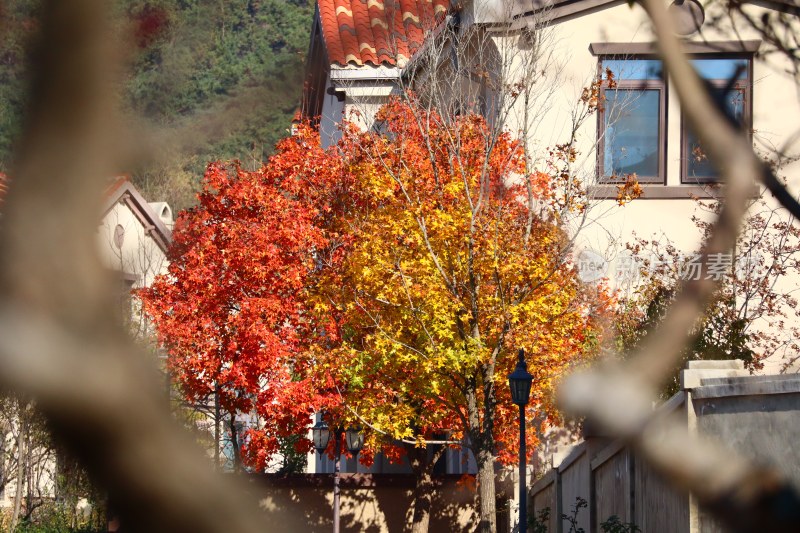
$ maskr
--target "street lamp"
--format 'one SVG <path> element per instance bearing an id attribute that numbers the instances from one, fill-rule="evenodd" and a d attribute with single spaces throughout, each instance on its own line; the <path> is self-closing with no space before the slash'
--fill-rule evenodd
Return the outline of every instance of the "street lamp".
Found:
<path id="1" fill-rule="evenodd" d="M 355 456 L 357 456 L 363 447 L 364 443 L 364 436 L 360 428 L 350 426 L 345 433 L 346 444 L 349 452 Z"/>
<path id="2" fill-rule="evenodd" d="M 330 431 L 327 425 L 323 420 L 319 420 L 312 428 L 312 438 L 314 446 L 321 457 L 322 453 L 327 449 L 330 439 Z"/>
<path id="3" fill-rule="evenodd" d="M 519 359 L 515 369 L 508 377 L 513 402 L 519 406 L 520 445 L 519 458 L 519 533 L 527 533 L 527 498 L 526 475 L 526 450 L 525 405 L 528 405 L 533 377 L 527 370 L 527 366 L 524 357 L 524 350 L 520 349 L 518 355 Z"/>
<path id="4" fill-rule="evenodd" d="M 334 529 L 334 533 L 339 533 L 340 527 L 340 463 L 342 434 L 344 433 L 347 447 L 351 454 L 357 456 L 363 447 L 364 441 L 364 437 L 359 428 L 350 427 L 344 432 L 338 428 L 331 431 L 325 422 L 321 420 L 312 427 L 312 438 L 316 449 L 320 455 L 327 449 L 332 433 L 335 439 L 334 485 L 334 500 L 333 505 L 334 519 L 333 523 Z"/>

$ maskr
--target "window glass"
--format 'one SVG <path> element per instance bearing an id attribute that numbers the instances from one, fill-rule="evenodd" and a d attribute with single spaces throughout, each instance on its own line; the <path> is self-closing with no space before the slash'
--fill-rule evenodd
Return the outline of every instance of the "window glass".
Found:
<path id="1" fill-rule="evenodd" d="M 699 181 L 713 179 L 717 177 L 717 171 L 707 158 L 699 142 L 691 130 L 687 130 L 687 176 L 690 181 L 695 180 Z M 725 105 L 730 115 L 741 125 L 744 119 L 744 91 L 740 89 L 738 90 L 733 90 L 724 95 Z"/>
<path id="2" fill-rule="evenodd" d="M 747 79 L 747 73 L 748 59 L 738 58 L 736 59 L 698 59 L 692 60 L 692 64 L 702 78 L 712 80 L 729 80 L 738 74 L 737 79 Z"/>
<path id="3" fill-rule="evenodd" d="M 603 60 L 603 71 L 607 68 L 611 70 L 617 80 L 639 80 L 662 79 L 663 75 L 663 68 L 660 60 L 638 59 L 616 59 L 612 60 Z"/>
<path id="4" fill-rule="evenodd" d="M 660 144 L 659 140 L 660 118 L 660 90 L 653 90 L 614 89 L 605 91 L 605 137 L 603 141 L 603 173 L 605 177 L 624 177 L 629 174 L 635 174 L 640 178 L 654 178 L 659 176 Z"/>

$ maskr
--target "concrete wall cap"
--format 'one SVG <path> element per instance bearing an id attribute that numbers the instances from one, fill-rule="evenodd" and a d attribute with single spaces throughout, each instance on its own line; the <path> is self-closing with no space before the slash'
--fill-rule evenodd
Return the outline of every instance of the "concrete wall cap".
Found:
<path id="1" fill-rule="evenodd" d="M 791 376 L 795 379 L 790 379 L 786 376 L 749 376 L 737 378 L 715 379 L 702 380 L 702 386 L 695 388 L 693 394 L 693 399 L 718 398 L 740 396 L 759 396 L 781 394 L 793 394 L 800 393 L 800 376 Z M 776 378 L 774 379 L 763 379 L 765 378 Z"/>
<path id="2" fill-rule="evenodd" d="M 745 377 L 749 375 L 748 371 L 741 369 L 715 369 L 687 369 L 681 371 L 680 380 L 682 389 L 694 389 L 703 385 L 703 380 L 715 378 L 726 378 Z"/>
<path id="3" fill-rule="evenodd" d="M 795 382 L 800 382 L 800 375 L 796 374 L 771 374 L 769 375 L 753 375 L 729 377 L 705 378 L 702 379 L 702 386 L 748 384 L 762 382 L 780 382 L 784 381 Z"/>
<path id="4" fill-rule="evenodd" d="M 735 360 L 704 360 L 688 361 L 687 364 L 686 369 L 692 370 L 696 369 L 701 370 L 709 369 L 720 370 L 744 370 L 744 361 L 737 359 Z"/>

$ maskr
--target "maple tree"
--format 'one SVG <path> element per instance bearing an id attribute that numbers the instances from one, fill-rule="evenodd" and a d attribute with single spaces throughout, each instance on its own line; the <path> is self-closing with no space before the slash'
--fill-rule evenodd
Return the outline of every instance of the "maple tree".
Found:
<path id="1" fill-rule="evenodd" d="M 453 446 L 467 444 L 477 460 L 481 527 L 489 530 L 493 524 L 495 460 L 509 464 L 518 460 L 518 409 L 511 401 L 506 378 L 516 363 L 517 350 L 524 347 L 534 382 L 528 416 L 558 419 L 549 397 L 557 376 L 592 352 L 601 334 L 597 319 L 612 302 L 603 288 L 582 286 L 566 258 L 570 240 L 561 229 L 548 174 L 525 171 L 523 148 L 507 132 L 493 139 L 486 120 L 475 113 L 447 119 L 416 104 L 413 95 L 393 100 L 377 113 L 378 131 L 363 132 L 346 124 L 337 151 L 352 182 L 329 227 L 329 246 L 319 254 L 322 267 L 314 293 L 316 311 L 335 320 L 336 331 L 327 336 L 325 346 L 316 346 L 317 372 L 334 381 L 344 404 L 335 416 L 368 427 L 367 449 L 395 456 L 407 453 L 417 476 L 413 531 L 426 531 L 430 510 L 430 475 L 443 446 L 429 459 L 424 447 L 427 442 L 444 441 Z M 528 433 L 529 451 L 535 447 L 536 434 Z"/>
<path id="2" fill-rule="evenodd" d="M 243 171 L 238 164 L 213 163 L 208 166 L 197 206 L 180 214 L 174 230 L 168 274 L 158 277 L 150 287 L 139 291 L 146 312 L 153 320 L 160 340 L 169 352 L 168 367 L 189 402 L 200 405 L 213 401 L 229 423 L 237 465 L 241 444 L 235 422 L 236 413 L 255 413 L 259 420 L 246 435 L 248 459 L 253 465 L 262 465 L 279 449 L 279 438 L 303 433 L 310 416 L 324 405 L 308 378 L 308 361 L 304 356 L 311 326 L 304 314 L 304 295 L 309 274 L 314 268 L 313 250 L 323 245 L 323 234 L 314 222 L 318 212 L 313 208 L 314 162 L 329 166 L 330 160 L 313 157 L 315 149 L 322 156 L 318 141 L 296 137 L 279 142 L 276 155 L 258 172 Z M 307 452 L 311 445 L 306 438 L 295 441 L 298 452 Z M 220 416 L 215 416 L 218 451 Z M 296 172 L 300 167 L 307 171 L 300 180 Z"/>
<path id="3" fill-rule="evenodd" d="M 604 288 L 581 285 L 567 257 L 569 238 L 559 226 L 559 210 L 548 174 L 527 171 L 522 146 L 505 132 L 487 145 L 489 125 L 480 115 L 468 114 L 451 121 L 399 97 L 379 111 L 380 131 L 361 132 L 354 124 L 343 124 L 340 143 L 322 151 L 317 135 L 305 125 L 279 144 L 276 155 L 257 173 L 218 163 L 209 165 L 199 205 L 178 217 L 169 273 L 140 293 L 169 353 L 169 365 L 189 401 L 202 402 L 214 394 L 232 424 L 236 413 L 257 413 L 261 421 L 241 444 L 247 464 L 261 470 L 278 448 L 278 437 L 296 435 L 299 451 L 311 448 L 305 436 L 313 412 L 323 410 L 332 426 L 361 425 L 368 435 L 361 462 L 370 463 L 378 451 L 395 460 L 407 455 L 417 477 L 413 522 L 415 531 L 426 531 L 430 513 L 433 465 L 447 448 L 441 444 L 430 458 L 425 447 L 430 442 L 471 448 L 478 464 L 477 482 L 482 522 L 494 512 L 494 464 L 517 461 L 517 407 L 511 403 L 506 376 L 515 367 L 517 350 L 524 347 L 535 382 L 527 415 L 551 421 L 558 419 L 549 394 L 558 376 L 595 349 L 601 332 L 596 320 L 612 302 Z M 528 433 L 529 450 L 536 444 L 536 434 Z"/>

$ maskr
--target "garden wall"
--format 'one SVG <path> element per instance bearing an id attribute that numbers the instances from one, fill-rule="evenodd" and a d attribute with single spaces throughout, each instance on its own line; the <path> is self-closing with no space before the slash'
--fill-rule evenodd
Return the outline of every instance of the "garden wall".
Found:
<path id="1" fill-rule="evenodd" d="M 393 533 L 406 531 L 410 520 L 414 477 L 410 474 L 341 474 L 340 526 L 342 533 Z M 328 533 L 332 530 L 333 474 L 302 474 L 285 476 L 264 474 L 252 476 L 254 490 L 263 508 L 272 511 L 271 516 L 279 516 L 283 513 L 293 517 L 304 516 L 309 527 L 303 533 Z M 436 486 L 429 531 L 434 532 L 474 532 L 477 524 L 475 479 L 473 475 L 444 475 L 435 477 Z M 513 488 L 498 481 L 498 532 L 509 532 L 508 515 L 505 507 Z M 296 533 L 289 527 L 290 519 L 284 524 L 279 520 L 271 519 L 269 531 L 275 533 Z"/>

